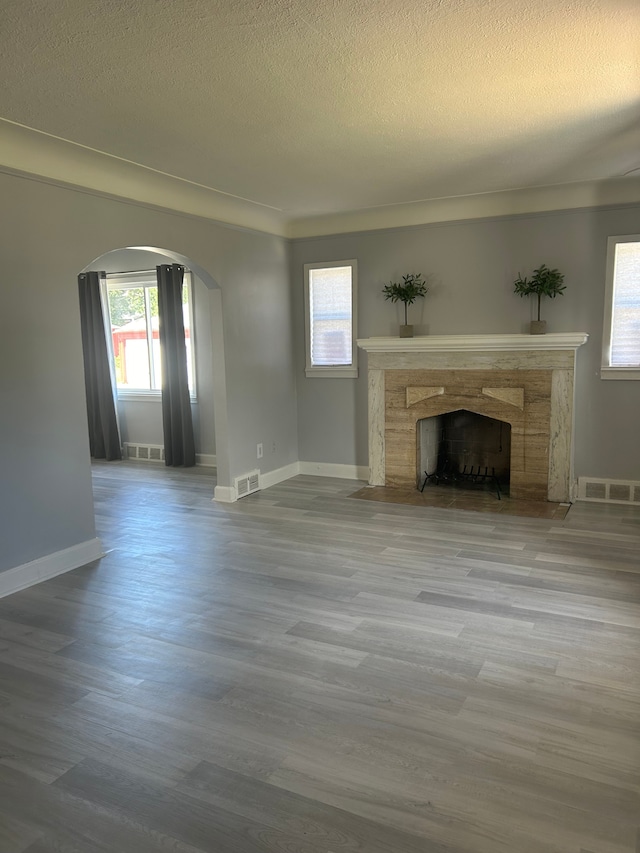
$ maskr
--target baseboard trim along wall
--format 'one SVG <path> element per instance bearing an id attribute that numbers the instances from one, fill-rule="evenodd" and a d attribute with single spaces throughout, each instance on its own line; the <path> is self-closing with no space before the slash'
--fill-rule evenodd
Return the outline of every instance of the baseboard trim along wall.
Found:
<path id="1" fill-rule="evenodd" d="M 363 480 L 368 482 L 369 476 L 369 467 L 345 464 L 331 463 L 305 462 L 299 462 L 299 473 L 302 474 L 345 479 Z"/>
<path id="2" fill-rule="evenodd" d="M 368 481 L 369 473 L 368 466 L 361 466 L 333 463 L 295 462 L 269 472 L 261 473 L 259 478 L 260 490 L 269 488 L 300 474 L 347 479 L 361 480 Z M 227 503 L 234 503 L 238 498 L 234 487 L 216 486 L 213 501 Z"/>
<path id="3" fill-rule="evenodd" d="M 208 467 L 217 468 L 216 454 L 202 454 L 196 453 L 196 465 L 203 467 Z"/>
<path id="4" fill-rule="evenodd" d="M 262 474 L 260 474 L 260 488 L 265 489 L 296 476 L 300 473 L 299 468 L 300 462 L 294 462 L 273 471 Z"/>
<path id="5" fill-rule="evenodd" d="M 164 462 L 164 446 L 125 442 L 122 447 L 123 458 L 129 460 L 161 463 Z M 216 454 L 204 454 L 196 453 L 196 466 L 217 468 Z"/>
<path id="6" fill-rule="evenodd" d="M 215 502 L 226 503 L 234 503 L 237 499 L 235 488 L 232 486 L 221 486 L 217 485 L 214 490 L 214 495 L 213 499 Z"/>
<path id="7" fill-rule="evenodd" d="M 640 481 L 618 480 L 588 477 L 579 477 L 577 500 L 582 501 L 601 502 L 632 505 L 636 506 L 640 505 Z"/>
<path id="8" fill-rule="evenodd" d="M 104 556 L 104 551 L 100 540 L 96 538 L 60 551 L 55 552 L 35 560 L 10 569 L 0 573 L 0 598 L 27 588 L 31 586 L 82 566 Z"/>

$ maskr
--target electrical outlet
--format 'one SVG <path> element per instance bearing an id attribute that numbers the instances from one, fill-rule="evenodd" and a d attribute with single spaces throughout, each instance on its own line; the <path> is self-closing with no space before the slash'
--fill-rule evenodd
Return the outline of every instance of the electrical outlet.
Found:
<path id="1" fill-rule="evenodd" d="M 272 444 L 272 453 L 275 453 L 276 451 L 276 444 L 275 440 Z"/>
<path id="2" fill-rule="evenodd" d="M 257 458 L 259 459 L 263 457 L 263 445 L 264 444 L 261 443 L 257 444 Z"/>

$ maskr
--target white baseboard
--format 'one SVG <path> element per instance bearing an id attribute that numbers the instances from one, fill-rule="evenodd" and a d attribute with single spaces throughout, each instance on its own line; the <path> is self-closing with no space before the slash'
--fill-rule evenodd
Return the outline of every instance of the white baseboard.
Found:
<path id="1" fill-rule="evenodd" d="M 299 474 L 304 474 L 327 477 L 368 481 L 369 475 L 369 466 L 361 466 L 332 463 L 296 462 L 260 475 L 260 489 L 267 489 Z M 237 500 L 236 492 L 234 487 L 216 486 L 213 501 L 225 503 L 231 503 Z"/>
<path id="2" fill-rule="evenodd" d="M 100 539 L 96 538 L 21 565 L 0 573 L 0 597 L 3 597 L 82 566 L 105 555 Z"/>
<path id="3" fill-rule="evenodd" d="M 259 475 L 260 490 L 266 489 L 299 474 L 299 463 L 295 462 L 270 472 Z M 225 503 L 231 503 L 238 500 L 236 490 L 234 486 L 215 486 L 213 501 Z"/>
<path id="4" fill-rule="evenodd" d="M 333 463 L 299 462 L 299 473 L 303 474 L 346 479 L 363 480 L 368 482 L 369 476 L 369 470 L 368 466 L 362 466 Z"/>
<path id="5" fill-rule="evenodd" d="M 215 485 L 213 501 L 224 503 L 232 503 L 236 501 L 237 497 L 235 489 L 233 486 L 225 486 Z"/>
<path id="6" fill-rule="evenodd" d="M 604 478 L 578 477 L 576 500 L 583 501 L 602 502 L 636 506 L 640 505 L 640 481 L 618 480 Z"/>
<path id="7" fill-rule="evenodd" d="M 208 467 L 217 468 L 216 454 L 202 454 L 196 453 L 196 466 Z"/>
<path id="8" fill-rule="evenodd" d="M 145 461 L 161 463 L 165 460 L 164 446 L 125 442 L 122 447 L 123 460 Z M 216 454 L 204 454 L 196 453 L 196 466 L 217 468 Z"/>
<path id="9" fill-rule="evenodd" d="M 260 489 L 266 489 L 277 484 L 293 477 L 300 473 L 299 468 L 300 463 L 294 462 L 273 471 L 260 474 Z"/>

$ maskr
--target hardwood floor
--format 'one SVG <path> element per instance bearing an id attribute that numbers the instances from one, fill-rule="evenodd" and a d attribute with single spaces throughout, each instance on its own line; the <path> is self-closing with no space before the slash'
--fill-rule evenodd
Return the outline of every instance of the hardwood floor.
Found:
<path id="1" fill-rule="evenodd" d="M 94 471 L 98 530 L 109 553 L 102 561 L 0 600 L 0 853 L 156 853 L 554 853 L 637 853 L 640 845 L 640 510 L 579 503 L 561 521 L 351 500 L 357 482 L 301 476 L 229 506 L 211 503 L 212 477 L 202 469 L 174 471 L 142 463 L 97 464 Z"/>

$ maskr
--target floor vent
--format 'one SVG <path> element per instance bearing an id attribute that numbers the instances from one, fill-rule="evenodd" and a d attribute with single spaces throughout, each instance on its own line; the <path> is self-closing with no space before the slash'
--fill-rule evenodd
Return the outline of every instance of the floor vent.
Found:
<path id="1" fill-rule="evenodd" d="M 126 443 L 123 446 L 123 457 L 127 459 L 131 459 L 149 461 L 155 461 L 159 462 L 164 461 L 164 447 L 160 446 L 142 444 Z"/>
<path id="2" fill-rule="evenodd" d="M 611 480 L 596 478 L 580 477 L 578 481 L 578 500 L 605 502 L 636 505 L 640 505 L 640 481 Z"/>
<path id="3" fill-rule="evenodd" d="M 260 490 L 260 473 L 258 469 L 241 477 L 235 479 L 235 487 L 236 495 L 238 499 L 258 491 Z"/>

